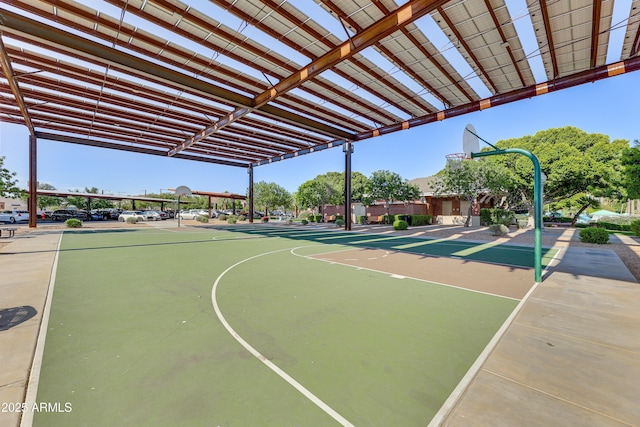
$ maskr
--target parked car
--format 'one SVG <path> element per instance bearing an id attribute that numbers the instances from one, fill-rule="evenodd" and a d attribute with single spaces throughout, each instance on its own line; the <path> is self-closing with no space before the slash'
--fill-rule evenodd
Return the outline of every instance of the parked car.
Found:
<path id="1" fill-rule="evenodd" d="M 198 216 L 200 215 L 198 211 L 200 210 L 192 209 L 194 210 L 184 210 L 180 211 L 179 216 L 180 219 L 194 219 Z"/>
<path id="2" fill-rule="evenodd" d="M 129 218 L 136 218 L 137 221 L 144 221 L 147 217 L 144 212 L 140 211 L 123 211 L 118 217 L 118 221 L 123 222 L 127 222 L 125 221 Z"/>
<path id="3" fill-rule="evenodd" d="M 110 210 L 109 208 L 110 219 L 117 220 L 119 216 L 123 211 L 123 209 L 115 208 L 111 208 Z"/>
<path id="4" fill-rule="evenodd" d="M 154 211 L 157 212 L 160 216 L 161 220 L 164 220 L 169 219 L 169 214 L 167 212 L 163 211 Z"/>
<path id="5" fill-rule="evenodd" d="M 51 212 L 51 219 L 54 221 L 65 221 L 72 218 L 82 219 L 87 219 L 87 213 L 84 211 L 65 209 L 59 209 Z"/>
<path id="6" fill-rule="evenodd" d="M 580 214 L 578 217 L 578 219 L 576 221 L 577 224 L 588 224 L 591 219 L 592 218 L 585 214 Z"/>
<path id="7" fill-rule="evenodd" d="M 209 217 L 209 211 L 204 209 L 196 209 L 193 211 L 196 211 L 197 215 L 198 216 L 202 215 L 203 216 Z"/>
<path id="8" fill-rule="evenodd" d="M 115 216 L 114 214 L 114 210 L 112 209 L 94 209 L 92 210 L 91 211 L 91 219 L 96 220 L 102 220 L 117 219 L 118 214 L 120 213 L 115 213 Z"/>
<path id="9" fill-rule="evenodd" d="M 159 221 L 162 219 L 160 214 L 156 211 L 150 210 L 146 211 L 143 211 L 143 214 L 146 215 L 146 219 L 152 221 Z"/>
<path id="10" fill-rule="evenodd" d="M 79 210 L 75 211 L 76 218 L 82 220 L 86 220 L 91 219 L 90 213 L 85 210 Z"/>
<path id="11" fill-rule="evenodd" d="M 558 220 L 563 217 L 561 212 L 545 212 L 544 215 L 544 217 L 549 219 L 550 220 L 555 221 L 553 220 Z"/>
<path id="12" fill-rule="evenodd" d="M 5 210 L 0 212 L 0 221 L 5 222 L 13 223 L 25 221 L 29 221 L 29 215 L 28 211 L 22 210 Z"/>

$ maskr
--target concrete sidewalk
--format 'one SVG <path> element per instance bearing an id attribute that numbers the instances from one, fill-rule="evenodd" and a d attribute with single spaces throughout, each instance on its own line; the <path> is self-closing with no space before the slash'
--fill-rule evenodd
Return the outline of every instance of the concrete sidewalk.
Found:
<path id="1" fill-rule="evenodd" d="M 614 252 L 606 249 L 570 248 L 566 250 L 559 264 L 554 267 L 523 304 L 519 312 L 466 389 L 451 404 L 453 409 L 432 425 L 458 426 L 640 426 L 640 286 Z"/>
<path id="2" fill-rule="evenodd" d="M 31 368 L 53 267 L 59 240 L 62 234 L 62 230 L 39 230 L 17 235 L 10 239 L 2 239 L 2 243 L 12 242 L 0 249 L 0 313 L 4 313 L 0 318 L 0 337 L 0 404 L 5 405 L 0 412 L 0 426 L 12 427 L 19 425 L 22 413 L 14 404 L 24 402 L 27 384 Z M 23 316 L 32 314 L 34 309 L 36 314 L 21 323 L 11 326 Z M 5 324 L 13 319 L 10 325 Z M 18 311 L 17 307 L 25 307 Z"/>
<path id="3" fill-rule="evenodd" d="M 468 383 L 449 400 L 431 425 L 462 426 L 558 426 L 579 425 L 618 426 L 640 425 L 640 286 L 615 253 L 610 249 L 569 247 L 563 250 L 561 258 L 524 302 L 477 371 L 470 375 Z M 1 242 L 12 242 L 0 249 L 0 310 L 28 306 L 37 311 L 33 317 L 13 327 L 0 328 L 0 403 L 23 402 L 61 231 L 42 228 L 26 232 Z M 0 426 L 14 427 L 20 425 L 21 412 L 0 412 Z"/>

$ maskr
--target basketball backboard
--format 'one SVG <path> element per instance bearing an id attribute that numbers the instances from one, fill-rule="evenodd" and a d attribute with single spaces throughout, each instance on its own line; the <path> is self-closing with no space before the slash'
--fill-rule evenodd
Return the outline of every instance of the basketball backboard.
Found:
<path id="1" fill-rule="evenodd" d="M 472 153 L 476 153 L 480 151 L 479 144 L 479 140 L 475 129 L 472 124 L 466 124 L 463 135 L 463 150 L 468 159 L 472 157 Z"/>

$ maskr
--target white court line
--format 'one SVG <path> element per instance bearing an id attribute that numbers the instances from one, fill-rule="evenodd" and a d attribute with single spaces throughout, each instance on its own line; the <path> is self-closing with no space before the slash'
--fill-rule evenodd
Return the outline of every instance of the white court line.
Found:
<path id="1" fill-rule="evenodd" d="M 248 351 L 254 356 L 291 385 L 326 413 L 344 426 L 354 426 L 352 424 L 302 385 L 259 352 L 243 339 L 231 326 L 226 320 L 219 307 L 216 297 L 217 288 L 223 276 L 231 270 L 241 264 L 259 257 L 289 250 L 290 251 L 297 248 L 287 248 L 256 255 L 240 261 L 234 264 L 221 273 L 216 280 L 212 289 L 212 303 L 217 316 L 220 321 L 230 334 Z"/>
<path id="2" fill-rule="evenodd" d="M 448 287 L 485 295 L 512 300 L 518 301 L 521 299 L 506 296 L 467 288 L 450 284 L 407 276 L 403 276 L 406 278 L 426 283 L 434 284 L 440 286 Z M 292 248 L 291 253 L 296 256 L 322 262 L 354 268 L 357 270 L 365 270 L 387 275 L 393 276 L 393 273 L 366 267 L 356 266 L 351 264 L 343 263 L 331 260 L 331 261 L 313 256 L 301 255 L 294 252 L 296 248 Z"/>
<path id="3" fill-rule="evenodd" d="M 527 301 L 538 287 L 539 282 L 535 282 L 534 284 L 496 333 L 456 387 L 428 425 L 428 427 L 438 427 L 448 416 L 478 373 L 510 326 L 514 322 L 517 315 L 522 309 Z M 559 256 L 562 248 L 558 248 L 558 250 L 550 262 L 549 265 Z M 546 267 L 542 275 L 544 277 L 545 273 L 549 271 L 549 266 Z"/>
<path id="4" fill-rule="evenodd" d="M 20 423 L 20 427 L 31 427 L 33 422 L 34 411 L 30 410 L 36 404 L 36 400 L 44 350 L 48 325 L 51 309 L 53 294 L 56 276 L 61 243 L 64 230 L 60 235 L 55 255 L 46 298 L 35 350 L 34 357 L 30 371 L 29 378 L 25 395 L 25 402 L 27 410 L 23 412 Z"/>

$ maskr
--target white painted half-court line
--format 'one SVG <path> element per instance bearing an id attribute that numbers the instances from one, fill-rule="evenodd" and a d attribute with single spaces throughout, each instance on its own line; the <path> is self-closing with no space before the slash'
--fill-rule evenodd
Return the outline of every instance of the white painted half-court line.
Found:
<path id="1" fill-rule="evenodd" d="M 216 314 L 220 321 L 230 334 L 249 352 L 306 397 L 343 426 L 354 426 L 352 424 L 293 378 L 265 357 L 242 338 L 232 327 L 226 320 L 219 307 L 216 297 L 217 288 L 224 275 L 236 267 L 246 262 L 259 257 L 279 252 L 293 250 L 298 248 L 286 248 L 253 256 L 240 261 L 228 268 L 219 275 L 214 284 L 212 290 L 212 303 Z"/>

